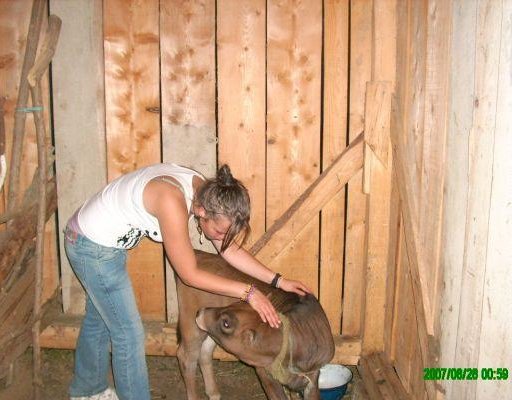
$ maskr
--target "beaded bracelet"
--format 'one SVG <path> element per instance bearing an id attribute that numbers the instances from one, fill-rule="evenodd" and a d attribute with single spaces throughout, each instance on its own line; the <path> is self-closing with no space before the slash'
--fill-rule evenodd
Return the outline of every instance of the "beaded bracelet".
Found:
<path id="1" fill-rule="evenodd" d="M 248 284 L 243 296 L 239 299 L 242 301 L 249 303 L 250 299 L 254 293 L 256 288 L 255 288 L 254 284 Z"/>
<path id="2" fill-rule="evenodd" d="M 273 279 L 270 284 L 272 287 L 276 288 L 280 287 L 278 285 L 278 283 L 281 277 L 281 275 L 280 273 L 276 273 Z"/>

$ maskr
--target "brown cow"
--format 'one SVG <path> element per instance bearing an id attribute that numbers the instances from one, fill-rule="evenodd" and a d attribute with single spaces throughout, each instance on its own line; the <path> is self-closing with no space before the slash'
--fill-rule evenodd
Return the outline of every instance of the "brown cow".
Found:
<path id="1" fill-rule="evenodd" d="M 247 304 L 228 297 L 208 293 L 185 285 L 177 278 L 177 289 L 179 309 L 179 329 L 180 343 L 177 354 L 181 371 L 186 387 L 188 400 L 198 400 L 195 379 L 198 360 L 205 384 L 206 392 L 210 400 L 217 400 L 221 398 L 214 377 L 212 362 L 212 354 L 217 342 L 223 348 L 248 364 L 254 366 L 269 399 L 288 399 L 282 385 L 294 391 L 303 391 L 305 400 L 319 400 L 318 379 L 319 369 L 333 358 L 334 344 L 328 321 L 320 305 L 314 296 L 308 295 L 303 297 L 277 289 L 248 277 L 227 264 L 220 256 L 196 251 L 198 266 L 211 272 L 233 279 L 255 284 L 262 292 L 267 293 L 279 314 L 282 321 L 281 328 L 275 329 L 262 322 L 258 314 Z"/>

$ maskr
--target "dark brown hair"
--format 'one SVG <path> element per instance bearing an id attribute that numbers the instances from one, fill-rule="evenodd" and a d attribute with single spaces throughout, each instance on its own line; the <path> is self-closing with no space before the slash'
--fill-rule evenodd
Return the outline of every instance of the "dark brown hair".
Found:
<path id="1" fill-rule="evenodd" d="M 245 243 L 250 232 L 250 200 L 248 192 L 245 186 L 238 180 L 232 176 L 229 166 L 224 163 L 218 170 L 215 178 L 206 180 L 201 186 L 196 194 L 194 201 L 205 209 L 207 218 L 214 218 L 219 215 L 223 215 L 231 221 L 231 225 L 223 240 L 220 251 L 222 252 L 226 250 L 236 238 L 241 239 L 238 244 L 241 246 Z"/>

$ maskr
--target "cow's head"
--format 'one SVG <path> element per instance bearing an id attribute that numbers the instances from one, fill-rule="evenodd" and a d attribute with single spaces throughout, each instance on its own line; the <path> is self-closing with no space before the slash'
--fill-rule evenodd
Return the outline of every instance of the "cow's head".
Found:
<path id="1" fill-rule="evenodd" d="M 220 346 L 240 359 L 250 365 L 260 367 L 266 367 L 270 365 L 280 350 L 282 339 L 282 331 L 271 327 L 262 321 L 258 313 L 247 303 L 237 302 L 227 307 L 207 308 L 203 308 L 197 313 L 196 321 L 199 327 L 210 335 Z"/>

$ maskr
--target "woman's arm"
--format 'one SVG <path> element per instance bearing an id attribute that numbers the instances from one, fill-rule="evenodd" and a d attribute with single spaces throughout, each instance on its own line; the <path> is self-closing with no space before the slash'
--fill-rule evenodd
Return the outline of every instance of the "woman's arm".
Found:
<path id="1" fill-rule="evenodd" d="M 266 283 L 270 284 L 275 276 L 277 274 L 269 269 L 243 248 L 238 246 L 238 244 L 234 243 L 220 255 L 231 265 L 246 274 Z M 307 293 L 311 293 L 311 290 L 301 282 L 287 279 L 281 278 L 279 287 L 284 290 L 294 292 L 300 295 L 304 295 Z M 221 242 L 219 241 L 212 241 L 217 249 L 220 249 Z"/>
<path id="2" fill-rule="evenodd" d="M 247 284 L 221 277 L 198 268 L 194 251 L 190 241 L 188 229 L 188 215 L 185 202 L 180 191 L 176 192 L 168 185 L 162 186 L 161 182 L 149 182 L 144 193 L 144 204 L 147 210 L 158 219 L 166 253 L 173 267 L 180 278 L 185 284 L 207 291 L 223 295 L 240 298 L 244 297 L 247 289 Z M 261 292 L 256 291 L 250 299 L 251 306 L 259 313 L 263 321 L 268 323 L 273 327 L 278 327 L 280 322 L 278 315 L 268 299 Z"/>

